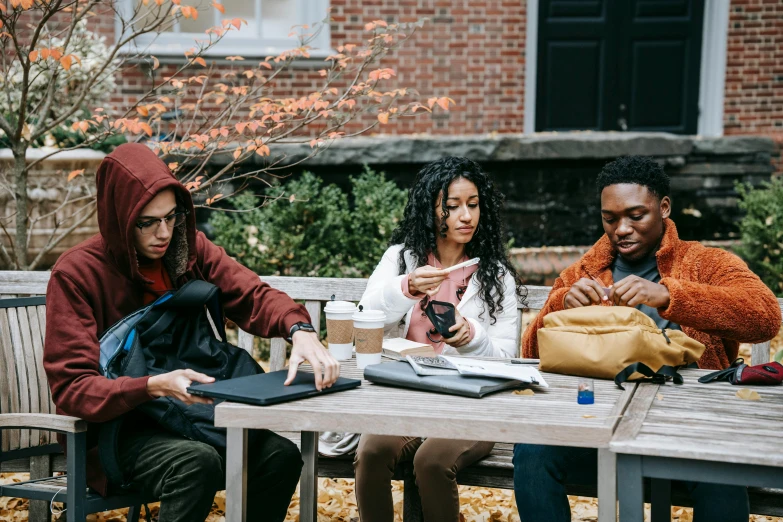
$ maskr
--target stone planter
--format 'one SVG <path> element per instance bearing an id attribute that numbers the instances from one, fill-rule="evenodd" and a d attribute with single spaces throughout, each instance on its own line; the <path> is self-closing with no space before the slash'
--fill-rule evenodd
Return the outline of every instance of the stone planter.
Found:
<path id="1" fill-rule="evenodd" d="M 69 234 L 45 256 L 38 268 L 49 268 L 61 253 L 98 232 L 97 216 L 92 206 L 74 217 L 74 212 L 90 200 L 87 198 L 73 203 L 74 199 L 95 195 L 95 176 L 98 166 L 106 155 L 101 152 L 86 149 L 58 152 L 37 165 L 29 172 L 28 183 L 29 211 L 33 223 L 28 250 L 28 260 L 33 260 L 51 239 L 53 232 L 57 235 L 71 226 L 87 213 L 92 212 L 92 216 Z M 15 218 L 16 206 L 13 196 L 13 181 L 10 177 L 13 158 L 10 149 L 0 149 L 0 217 L 7 233 L 0 229 L 0 241 L 10 252 L 11 240 L 15 235 Z M 51 153 L 54 149 L 28 149 L 26 159 L 31 162 Z M 84 168 L 84 173 L 68 183 L 68 172 Z M 5 268 L 0 260 L 0 267 Z"/>

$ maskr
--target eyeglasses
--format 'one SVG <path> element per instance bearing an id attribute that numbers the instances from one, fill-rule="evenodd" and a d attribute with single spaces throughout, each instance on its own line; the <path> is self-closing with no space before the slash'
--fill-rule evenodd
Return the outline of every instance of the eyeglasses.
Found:
<path id="1" fill-rule="evenodd" d="M 178 227 L 185 223 L 185 219 L 189 212 L 188 210 L 178 211 L 165 217 L 152 219 L 146 221 L 138 222 L 134 225 L 141 230 L 142 235 L 147 235 L 156 233 L 159 230 L 160 224 L 165 222 L 167 228 Z"/>

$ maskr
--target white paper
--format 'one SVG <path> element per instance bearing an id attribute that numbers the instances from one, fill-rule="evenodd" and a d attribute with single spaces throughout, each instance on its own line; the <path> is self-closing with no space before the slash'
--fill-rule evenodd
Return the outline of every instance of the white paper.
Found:
<path id="1" fill-rule="evenodd" d="M 523 364 L 511 364 L 510 362 L 496 361 L 487 361 L 463 357 L 440 356 L 445 358 L 457 368 L 461 375 L 472 375 L 503 378 L 517 380 L 527 383 L 537 383 L 537 385 L 548 388 L 548 384 L 538 370 L 533 365 Z"/>

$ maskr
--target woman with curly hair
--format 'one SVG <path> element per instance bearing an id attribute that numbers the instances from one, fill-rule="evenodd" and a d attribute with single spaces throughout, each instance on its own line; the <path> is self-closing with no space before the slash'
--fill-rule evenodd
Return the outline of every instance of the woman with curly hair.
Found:
<path id="1" fill-rule="evenodd" d="M 465 158 L 447 157 L 426 165 L 418 174 L 410 191 L 402 222 L 392 235 L 391 244 L 370 278 L 360 304 L 367 308 L 386 312 L 385 335 L 431 344 L 438 354 L 496 357 L 517 357 L 519 350 L 517 301 L 526 294 L 517 273 L 508 260 L 500 216 L 502 199 L 489 178 L 475 162 Z M 355 459 L 357 502 L 362 522 L 392 522 L 393 510 L 390 482 L 397 463 L 412 460 L 420 493 L 425 522 L 459 521 L 459 501 L 456 475 L 459 470 L 488 455 L 494 446 L 493 442 L 369 435 L 362 435 Z M 456 323 L 450 330 L 456 334 L 447 339 L 437 333 L 424 311 L 430 300 L 450 302 L 456 307 Z M 480 258 L 479 264 L 449 272 L 444 269 L 476 257 Z"/>

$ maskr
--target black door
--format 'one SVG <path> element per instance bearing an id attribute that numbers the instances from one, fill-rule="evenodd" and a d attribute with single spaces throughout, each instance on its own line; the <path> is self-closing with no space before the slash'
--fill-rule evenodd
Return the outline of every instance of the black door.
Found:
<path id="1" fill-rule="evenodd" d="M 539 7 L 536 118 L 536 131 L 579 130 L 612 130 L 663 131 L 675 133 L 694 134 L 697 128 L 699 80 L 704 0 L 540 0 Z"/>

